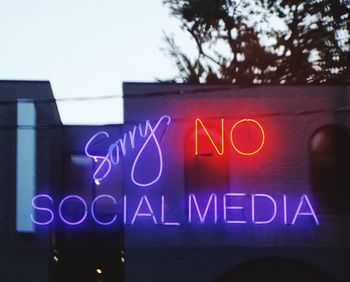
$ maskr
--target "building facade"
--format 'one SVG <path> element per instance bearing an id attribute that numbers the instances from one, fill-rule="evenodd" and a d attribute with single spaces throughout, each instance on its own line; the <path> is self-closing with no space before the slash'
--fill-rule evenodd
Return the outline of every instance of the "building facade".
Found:
<path id="1" fill-rule="evenodd" d="M 274 281 L 348 281 L 350 274 L 348 266 L 350 193 L 350 181 L 349 88 L 345 86 L 267 86 L 251 87 L 146 83 L 127 83 L 123 84 L 124 108 L 124 124 L 104 126 L 62 126 L 49 84 L 45 82 L 4 82 L 0 84 L 2 104 L 5 110 L 1 112 L 3 161 L 2 166 L 2 208 L 1 259 L 3 264 L 1 281 L 19 281 L 25 277 L 30 281 L 165 281 Z"/>

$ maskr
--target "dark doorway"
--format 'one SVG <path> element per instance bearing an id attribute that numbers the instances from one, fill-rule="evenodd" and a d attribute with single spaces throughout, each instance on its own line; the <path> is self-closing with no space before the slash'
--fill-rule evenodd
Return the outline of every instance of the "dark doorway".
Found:
<path id="1" fill-rule="evenodd" d="M 90 204 L 95 197 L 102 193 L 97 188 L 91 177 L 94 170 L 94 162 L 89 158 L 84 155 L 76 153 L 69 152 L 65 155 L 64 162 L 64 187 L 61 198 L 66 195 L 75 194 L 80 196 L 85 199 L 88 204 L 88 215 L 83 223 L 75 226 L 71 226 L 64 224 L 61 220 L 57 222 L 51 236 L 51 248 L 49 261 L 50 273 L 49 282 L 59 282 L 63 281 L 68 282 L 82 281 L 91 282 L 112 282 L 123 281 L 124 277 L 124 230 L 121 221 L 116 221 L 116 224 L 109 226 L 98 225 L 94 222 L 90 212 Z M 81 204 L 71 203 L 66 204 L 65 216 L 69 217 L 74 222 L 81 217 Z M 101 220 L 105 221 L 109 219 L 113 216 L 114 206 L 100 201 L 100 208 L 96 213 Z M 118 212 L 118 218 L 122 218 L 122 214 Z"/>

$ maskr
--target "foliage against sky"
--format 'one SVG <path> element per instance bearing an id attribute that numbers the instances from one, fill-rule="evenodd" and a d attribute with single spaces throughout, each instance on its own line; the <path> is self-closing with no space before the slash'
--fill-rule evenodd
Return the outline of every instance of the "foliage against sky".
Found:
<path id="1" fill-rule="evenodd" d="M 323 83 L 347 83 L 350 79 L 350 47 L 349 43 L 350 27 L 350 3 L 340 0 L 240 0 L 162 0 L 170 10 L 172 15 L 179 19 L 183 30 L 189 33 L 196 45 L 198 53 L 194 58 L 186 54 L 186 50 L 181 50 L 177 45 L 175 39 L 168 35 L 166 36 L 167 52 L 174 61 L 178 70 L 178 75 L 173 79 L 180 82 L 195 83 L 203 82 L 215 83 L 260 84 Z"/>

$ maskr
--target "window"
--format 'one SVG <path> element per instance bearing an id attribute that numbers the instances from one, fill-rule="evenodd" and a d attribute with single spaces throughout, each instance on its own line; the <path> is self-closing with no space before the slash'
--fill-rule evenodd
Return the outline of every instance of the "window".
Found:
<path id="1" fill-rule="evenodd" d="M 202 129 L 198 131 L 199 148 L 197 156 L 195 153 L 195 132 L 194 128 L 192 128 L 185 136 L 185 154 L 184 158 L 185 162 L 185 188 L 187 194 L 192 193 L 204 192 L 226 193 L 229 187 L 229 158 L 226 154 L 218 155 L 213 146 L 210 142 L 207 136 Z M 219 128 L 212 126 L 209 122 L 205 122 L 206 128 L 215 142 L 220 145 L 222 136 Z M 191 143 L 191 147 L 187 145 Z"/>
<path id="2" fill-rule="evenodd" d="M 312 188 L 317 200 L 319 206 L 318 209 L 322 212 L 329 213 L 350 212 L 350 204 L 349 200 L 350 194 L 350 136 L 349 129 L 340 125 L 331 124 L 325 125 L 317 129 L 312 135 L 308 144 L 310 168 L 310 177 Z"/>

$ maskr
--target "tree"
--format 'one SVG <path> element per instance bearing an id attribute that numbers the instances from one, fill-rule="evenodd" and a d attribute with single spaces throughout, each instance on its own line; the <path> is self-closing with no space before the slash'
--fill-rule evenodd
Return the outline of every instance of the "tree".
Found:
<path id="1" fill-rule="evenodd" d="M 180 49 L 172 37 L 166 35 L 167 52 L 174 60 L 178 69 L 179 73 L 175 81 L 194 83 L 202 82 L 215 83 L 260 84 L 293 83 L 346 83 L 350 81 L 350 47 L 349 43 L 350 29 L 350 5 L 340 0 L 329 1 L 325 0 L 254 0 L 164 0 L 163 2 L 170 8 L 171 14 L 180 20 L 182 29 L 190 34 L 196 45 L 198 52 L 197 58 L 191 58 Z"/>

